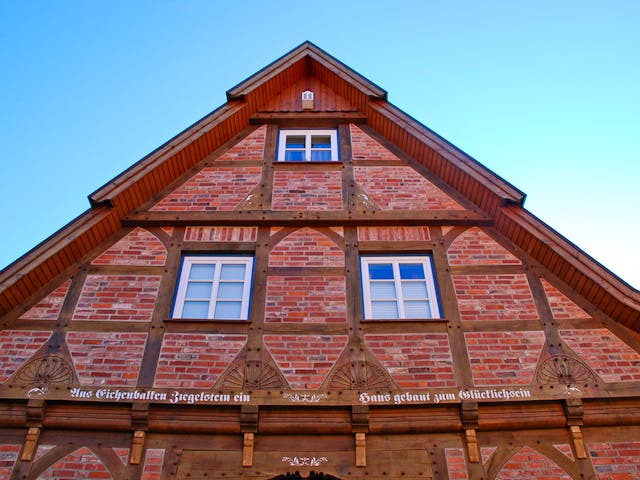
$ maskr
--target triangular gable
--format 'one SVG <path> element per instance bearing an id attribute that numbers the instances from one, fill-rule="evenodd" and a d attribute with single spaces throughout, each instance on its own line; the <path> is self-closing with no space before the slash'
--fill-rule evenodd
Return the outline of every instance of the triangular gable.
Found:
<path id="1" fill-rule="evenodd" d="M 302 104 L 302 92 L 309 90 L 314 93 L 313 111 L 328 112 L 348 112 L 357 111 L 357 108 L 346 99 L 327 86 L 321 83 L 317 78 L 310 76 L 306 76 L 281 92 L 275 95 L 261 107 L 259 109 L 260 112 L 300 112 L 304 111 Z"/>
<path id="2" fill-rule="evenodd" d="M 495 229 L 537 261 L 607 315 L 624 325 L 640 330 L 640 293 L 629 286 L 528 212 L 522 208 L 524 194 L 445 140 L 388 102 L 385 91 L 309 42 L 305 42 L 227 92 L 228 102 L 172 139 L 92 194 L 90 200 L 92 208 L 0 273 L 0 313 L 9 312 L 33 296 L 52 280 L 60 282 L 66 278 L 76 262 L 118 231 L 126 220 L 137 221 L 136 209 L 152 198 L 208 155 L 222 148 L 250 125 L 264 105 L 306 77 L 313 77 L 358 109 L 367 125 L 477 207 L 477 212 L 495 218 Z"/>

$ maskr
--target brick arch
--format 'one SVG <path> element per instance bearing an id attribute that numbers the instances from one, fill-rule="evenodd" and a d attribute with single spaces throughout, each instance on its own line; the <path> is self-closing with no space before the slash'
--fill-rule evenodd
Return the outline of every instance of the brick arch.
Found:
<path id="1" fill-rule="evenodd" d="M 92 446 L 82 446 L 75 444 L 63 444 L 50 450 L 35 462 L 28 478 L 30 480 L 54 480 L 62 477 L 66 479 L 81 480 L 88 478 L 97 471 L 110 476 L 99 477 L 117 479 L 121 477 L 125 465 L 119 457 L 117 452 L 112 448 Z M 62 470 L 66 471 L 64 475 L 56 473 Z M 68 472 L 73 472 L 72 478 Z"/>
<path id="2" fill-rule="evenodd" d="M 558 452 L 547 451 L 543 453 L 529 446 L 525 445 L 510 455 L 506 461 L 501 466 L 499 470 L 494 477 L 489 476 L 495 480 L 522 480 L 544 478 L 548 480 L 572 480 L 577 477 L 571 475 L 555 461 L 549 457 L 553 457 L 557 460 L 562 460 L 554 457 L 563 455 Z M 565 460 L 560 462 L 566 464 Z"/>
<path id="3" fill-rule="evenodd" d="M 518 265 L 522 264 L 521 260 L 512 254 L 508 249 L 501 245 L 482 229 L 478 227 L 472 227 L 462 232 L 456 231 L 457 236 L 449 242 L 447 253 L 448 260 L 450 265 Z"/>
<path id="4" fill-rule="evenodd" d="M 337 233 L 329 229 L 321 229 L 306 227 L 301 228 L 286 228 L 275 231 L 271 236 L 270 244 L 271 248 L 269 260 L 269 266 L 331 266 L 340 267 L 344 266 L 343 238 Z"/>

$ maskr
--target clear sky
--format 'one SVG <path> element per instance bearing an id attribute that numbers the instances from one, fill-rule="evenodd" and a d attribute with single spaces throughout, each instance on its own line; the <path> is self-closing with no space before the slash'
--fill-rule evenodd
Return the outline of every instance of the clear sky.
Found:
<path id="1" fill-rule="evenodd" d="M 349 1 L 297 2 L 236 1 L 27 1 L 0 0 L 0 216 L 0 268 L 5 267 L 88 208 L 87 195 L 225 101 L 225 91 L 305 40 L 313 42 L 389 92 L 389 100 L 528 194 L 528 209 L 634 287 L 640 287 L 640 215 L 638 211 L 640 168 L 640 1 L 590 0 Z"/>

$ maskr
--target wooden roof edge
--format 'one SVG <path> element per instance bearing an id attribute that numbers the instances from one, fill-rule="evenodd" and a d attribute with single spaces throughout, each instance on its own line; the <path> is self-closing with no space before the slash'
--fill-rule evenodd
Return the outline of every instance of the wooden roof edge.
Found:
<path id="1" fill-rule="evenodd" d="M 504 203 L 523 206 L 526 198 L 526 194 L 462 150 L 416 119 L 388 101 L 382 102 L 373 102 L 369 103 L 373 108 L 380 107 L 384 110 L 383 114 L 392 121 L 404 124 L 407 132 L 445 158 L 458 164 L 459 167 L 482 184 L 491 191 L 500 196 Z"/>
<path id="2" fill-rule="evenodd" d="M 562 235 L 532 213 L 522 207 L 514 206 L 507 206 L 500 209 L 500 212 L 524 228 L 550 248 L 557 254 L 569 260 L 585 274 L 599 283 L 622 303 L 632 308 L 640 313 L 640 291 L 629 284 Z"/>
<path id="3" fill-rule="evenodd" d="M 226 102 L 176 135 L 109 181 L 88 196 L 90 204 L 94 207 L 105 205 L 112 205 L 112 198 L 124 190 L 133 182 L 137 181 L 148 172 L 166 160 L 176 152 L 182 149 L 234 113 L 243 108 L 244 104 L 236 102 Z"/>
<path id="4" fill-rule="evenodd" d="M 241 100 L 253 90 L 295 63 L 309 57 L 335 72 L 369 97 L 387 99 L 387 92 L 383 89 L 311 42 L 307 40 L 275 60 L 260 70 L 239 83 L 226 92 L 228 100 Z"/>
<path id="5" fill-rule="evenodd" d="M 0 291 L 3 291 L 18 281 L 27 273 L 33 270 L 55 255 L 65 247 L 66 243 L 75 239 L 84 234 L 85 232 L 111 213 L 111 209 L 105 206 L 89 209 L 82 213 L 74 219 L 0 271 Z"/>

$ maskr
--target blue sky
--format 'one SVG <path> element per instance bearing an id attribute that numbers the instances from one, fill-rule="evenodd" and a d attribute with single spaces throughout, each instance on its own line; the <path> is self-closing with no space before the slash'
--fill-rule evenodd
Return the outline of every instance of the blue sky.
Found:
<path id="1" fill-rule="evenodd" d="M 155 1 L 0 1 L 0 138 L 2 234 L 0 238 L 0 268 L 6 266 L 88 208 L 87 195 L 161 144 L 224 102 L 226 91 L 307 38 L 388 91 L 389 100 L 528 194 L 525 207 L 626 281 L 640 288 L 640 216 L 638 212 L 640 161 L 637 145 L 640 138 L 640 1 L 519 1 L 275 2 Z"/>

